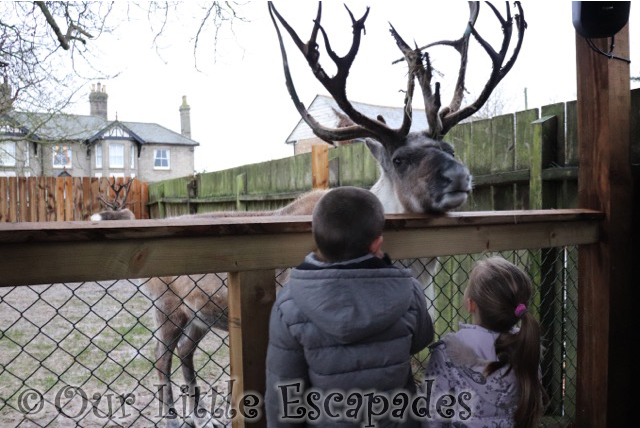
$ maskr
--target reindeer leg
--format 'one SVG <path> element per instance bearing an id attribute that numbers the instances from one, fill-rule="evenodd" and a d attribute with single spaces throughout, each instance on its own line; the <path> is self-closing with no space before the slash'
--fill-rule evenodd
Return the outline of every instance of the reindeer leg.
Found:
<path id="1" fill-rule="evenodd" d="M 200 404 L 200 399 L 206 395 L 206 391 L 200 391 L 197 385 L 196 374 L 194 363 L 194 354 L 200 341 L 208 333 L 209 329 L 206 324 L 193 320 L 190 324 L 178 343 L 178 354 L 181 360 L 183 376 L 188 387 L 189 397 L 189 407 L 195 428 L 222 426 L 220 422 L 213 418 L 211 414 Z"/>
<path id="2" fill-rule="evenodd" d="M 162 411 L 161 415 L 165 420 L 166 428 L 177 428 L 182 425 L 175 407 L 172 389 L 171 374 L 171 369 L 173 353 L 183 333 L 183 328 L 186 323 L 186 319 L 178 316 L 167 317 L 160 308 L 156 308 L 156 318 L 158 321 L 162 318 L 162 322 L 158 322 L 159 327 L 156 339 L 157 339 L 155 357 L 156 355 L 156 361 L 155 365 L 159 376 L 159 383 L 158 387 L 160 404 Z"/>

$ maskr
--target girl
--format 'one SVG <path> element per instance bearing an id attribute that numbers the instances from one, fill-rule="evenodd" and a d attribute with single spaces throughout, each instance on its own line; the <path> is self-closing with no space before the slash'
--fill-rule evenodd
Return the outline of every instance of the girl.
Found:
<path id="1" fill-rule="evenodd" d="M 458 427 L 505 427 L 528 428 L 536 426 L 543 409 L 543 389 L 539 378 L 540 348 L 539 324 L 527 310 L 532 293 L 532 286 L 528 276 L 517 267 L 504 259 L 496 257 L 478 262 L 472 271 L 464 297 L 465 306 L 472 316 L 473 325 L 461 324 L 459 332 L 446 334 L 440 342 L 431 345 L 432 353 L 427 366 L 424 386 L 426 395 L 431 393 L 430 402 L 434 403 L 444 400 L 433 408 L 431 421 L 426 422 L 427 427 L 453 426 Z M 519 330 L 514 326 L 521 322 Z"/>

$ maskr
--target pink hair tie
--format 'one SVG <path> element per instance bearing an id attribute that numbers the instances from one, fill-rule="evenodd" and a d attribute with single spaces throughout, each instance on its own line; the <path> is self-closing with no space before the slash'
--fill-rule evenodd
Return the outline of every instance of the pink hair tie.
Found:
<path id="1" fill-rule="evenodd" d="M 527 308 L 524 304 L 520 304 L 516 307 L 515 312 L 516 317 L 520 318 L 527 310 Z"/>

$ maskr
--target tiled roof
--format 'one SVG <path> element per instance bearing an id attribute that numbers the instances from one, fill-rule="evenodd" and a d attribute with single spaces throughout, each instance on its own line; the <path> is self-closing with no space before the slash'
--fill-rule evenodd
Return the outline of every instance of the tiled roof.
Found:
<path id="1" fill-rule="evenodd" d="M 100 132 L 114 123 L 98 116 L 94 116 L 59 114 L 54 115 L 38 113 L 11 112 L 10 115 L 12 119 L 38 139 L 45 140 L 76 140 L 85 141 L 90 139 Z M 200 143 L 157 124 L 136 122 L 120 122 L 144 141 L 140 143 L 196 146 Z"/>
<path id="2" fill-rule="evenodd" d="M 328 127 L 336 127 L 339 121 L 339 119 L 334 110 L 344 114 L 333 98 L 322 95 L 317 95 L 308 108 L 309 113 L 321 124 Z M 404 109 L 400 107 L 381 106 L 362 103 L 351 101 L 354 108 L 370 118 L 376 118 L 379 114 L 383 116 L 388 126 L 395 128 L 399 128 L 402 123 Z M 301 118 L 298 123 L 285 142 L 290 144 L 300 140 L 310 139 L 315 137 L 312 131 Z M 411 131 L 417 131 L 428 129 L 425 111 L 414 109 Z"/>

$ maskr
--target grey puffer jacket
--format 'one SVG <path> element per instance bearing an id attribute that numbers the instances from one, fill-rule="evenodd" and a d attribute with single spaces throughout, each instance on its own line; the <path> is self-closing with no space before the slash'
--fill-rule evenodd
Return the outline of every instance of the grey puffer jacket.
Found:
<path id="1" fill-rule="evenodd" d="M 310 254 L 302 265 L 292 271 L 289 282 L 278 295 L 272 310 L 269 329 L 265 407 L 269 427 L 281 427 L 295 424 L 306 425 L 307 420 L 280 420 L 278 416 L 283 414 L 283 389 L 277 386 L 302 382 L 296 397 L 304 404 L 303 392 L 312 389 L 324 395 L 331 391 L 343 391 L 345 401 L 341 404 L 331 403 L 333 409 L 345 407 L 346 397 L 353 390 L 393 393 L 401 388 L 413 393 L 415 389 L 409 356 L 425 348 L 433 339 L 433 329 L 420 284 L 406 271 L 394 267 L 384 260 L 371 255 L 345 262 L 333 264 L 323 263 Z M 316 426 L 362 426 L 353 420 L 348 423 L 324 419 L 312 422 Z M 416 426 L 412 420 L 404 423 L 380 420 L 377 426 Z M 295 387 L 289 387 L 286 391 L 289 403 L 294 399 Z M 297 404 L 290 407 L 286 414 L 293 415 Z M 322 409 L 322 402 L 315 404 Z"/>
<path id="2" fill-rule="evenodd" d="M 495 341 L 500 333 L 485 329 L 481 326 L 461 323 L 459 331 L 445 335 L 442 340 L 431 345 L 432 352 L 425 373 L 425 382 L 433 380 L 431 392 L 432 397 L 441 397 L 446 394 L 452 394 L 457 402 L 453 407 L 453 418 L 438 416 L 437 412 L 433 412 L 433 419 L 424 423 L 422 427 L 491 428 L 505 428 L 513 426 L 513 415 L 516 409 L 519 390 L 514 372 L 510 370 L 508 365 L 487 376 L 482 373 L 489 363 L 498 359 L 495 350 Z M 469 393 L 463 400 L 461 406 L 459 398 L 461 393 Z"/>

